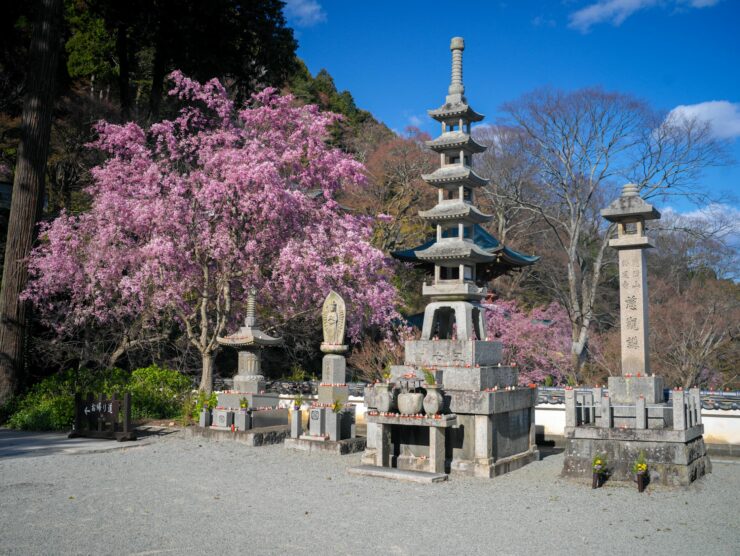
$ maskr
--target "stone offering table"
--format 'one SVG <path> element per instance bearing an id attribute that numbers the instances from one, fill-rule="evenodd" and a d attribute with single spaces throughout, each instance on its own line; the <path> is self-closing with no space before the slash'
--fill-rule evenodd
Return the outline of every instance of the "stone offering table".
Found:
<path id="1" fill-rule="evenodd" d="M 406 468 L 421 467 L 427 466 L 430 473 L 445 473 L 446 437 L 444 429 L 457 426 L 457 416 L 452 414 L 440 415 L 435 418 L 431 418 L 427 416 L 421 418 L 396 414 L 379 414 L 373 413 L 366 416 L 366 423 L 374 425 L 376 453 L 375 465 L 382 467 L 397 467 L 390 462 L 399 447 L 397 437 L 395 446 L 394 442 L 393 427 L 427 427 L 429 436 L 428 445 L 428 454 L 417 457 L 409 456 L 417 462 L 408 464 Z"/>

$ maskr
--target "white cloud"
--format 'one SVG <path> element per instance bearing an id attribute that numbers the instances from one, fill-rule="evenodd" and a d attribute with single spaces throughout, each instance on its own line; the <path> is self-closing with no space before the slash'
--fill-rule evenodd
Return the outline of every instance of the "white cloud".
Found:
<path id="1" fill-rule="evenodd" d="M 724 100 L 718 101 L 714 100 L 691 105 L 680 105 L 674 108 L 669 114 L 667 119 L 676 118 L 684 118 L 697 119 L 709 123 L 715 136 L 721 139 L 731 139 L 740 137 L 740 103 L 734 103 Z"/>
<path id="2" fill-rule="evenodd" d="M 326 20 L 326 14 L 320 4 L 315 0 L 286 0 L 285 14 L 288 20 L 295 25 L 301 27 L 310 27 Z"/>
<path id="3" fill-rule="evenodd" d="M 411 126 L 418 127 L 422 125 L 424 123 L 420 117 L 415 115 L 411 115 L 408 119 L 408 121 Z"/>
<path id="4" fill-rule="evenodd" d="M 596 2 L 574 12 L 569 16 L 569 27 L 574 28 L 584 33 L 589 31 L 591 27 L 600 23 L 608 22 L 615 26 L 619 26 L 629 17 L 638 11 L 658 6 L 672 6 L 677 10 L 689 8 L 706 8 L 717 4 L 722 0 L 597 0 Z"/>
<path id="5" fill-rule="evenodd" d="M 679 212 L 671 207 L 661 209 L 663 219 L 690 227 L 697 225 L 703 225 L 707 231 L 712 231 L 719 239 L 727 239 L 735 243 L 740 237 L 740 208 L 728 204 L 714 202 L 687 212 Z"/>

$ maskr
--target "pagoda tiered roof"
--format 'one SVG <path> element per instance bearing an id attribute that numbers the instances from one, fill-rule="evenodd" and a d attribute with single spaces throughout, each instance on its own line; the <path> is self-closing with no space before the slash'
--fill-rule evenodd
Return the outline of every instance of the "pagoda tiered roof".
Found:
<path id="1" fill-rule="evenodd" d="M 427 111 L 430 117 L 441 122 L 456 118 L 461 118 L 473 122 L 477 122 L 483 120 L 484 116 L 474 111 L 463 98 L 459 101 L 455 102 L 447 102 L 439 108 Z"/>
<path id="2" fill-rule="evenodd" d="M 444 132 L 442 135 L 433 140 L 426 141 L 426 145 L 432 150 L 436 152 L 443 152 L 447 150 L 461 148 L 474 153 L 481 153 L 485 151 L 487 147 L 478 143 L 467 133 L 459 131 Z"/>
<path id="3" fill-rule="evenodd" d="M 452 164 L 439 168 L 430 174 L 422 174 L 422 179 L 429 184 L 438 187 L 444 187 L 450 185 L 465 185 L 471 187 L 478 187 L 486 185 L 489 180 L 481 177 L 473 171 L 470 167 L 458 164 Z"/>
<path id="4" fill-rule="evenodd" d="M 420 211 L 419 215 L 422 219 L 434 224 L 441 222 L 453 220 L 468 223 L 482 223 L 490 220 L 491 216 L 483 213 L 472 204 L 463 201 L 457 200 L 443 201 L 431 209 L 426 211 Z"/>
<path id="5" fill-rule="evenodd" d="M 540 257 L 526 255 L 505 246 L 492 235 L 476 223 L 473 227 L 472 238 L 464 242 L 474 244 L 476 253 L 484 252 L 489 262 L 481 265 L 488 268 L 481 268 L 482 275 L 493 277 L 503 274 L 510 270 L 531 265 L 538 261 Z M 423 267 L 429 267 L 433 264 L 428 255 L 435 255 L 435 251 L 427 252 L 431 247 L 437 243 L 436 239 L 432 239 L 424 243 L 412 248 L 391 253 L 393 257 L 401 261 L 416 264 Z"/>

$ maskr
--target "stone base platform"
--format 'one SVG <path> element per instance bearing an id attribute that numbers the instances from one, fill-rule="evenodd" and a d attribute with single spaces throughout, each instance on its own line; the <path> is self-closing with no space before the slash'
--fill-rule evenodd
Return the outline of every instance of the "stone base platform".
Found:
<path id="1" fill-rule="evenodd" d="M 686 430 L 655 430 L 604 428 L 583 426 L 579 427 L 565 427 L 565 457 L 562 475 L 569 477 L 592 477 L 592 458 L 598 453 L 606 455 L 610 481 L 633 481 L 632 466 L 642 450 L 648 465 L 651 482 L 671 486 L 686 486 L 711 471 L 711 463 L 707 453 L 703 438 L 703 425 L 697 425 Z"/>
<path id="2" fill-rule="evenodd" d="M 486 478 L 493 478 L 516 470 L 540 459 L 540 454 L 537 448 L 533 448 L 525 452 L 496 460 L 484 459 L 476 461 L 454 460 L 450 466 L 450 474 L 455 475 L 472 476 Z"/>
<path id="3" fill-rule="evenodd" d="M 277 426 L 256 428 L 245 431 L 216 430 L 211 428 L 206 428 L 195 426 L 185 428 L 183 431 L 186 436 L 197 438 L 201 438 L 214 441 L 227 441 L 238 442 L 250 446 L 258 446 L 283 443 L 285 439 L 289 437 L 290 429 L 288 425 L 283 426 Z"/>
<path id="4" fill-rule="evenodd" d="M 352 475 L 377 477 L 396 480 L 420 483 L 434 483 L 446 481 L 449 475 L 442 473 L 434 473 L 422 471 L 415 471 L 383 467 L 379 467 L 372 465 L 363 465 L 350 468 L 346 471 Z"/>
<path id="5" fill-rule="evenodd" d="M 298 438 L 286 438 L 284 441 L 284 446 L 291 449 L 319 453 L 330 453 L 338 455 L 344 455 L 362 452 L 366 449 L 366 438 L 362 437 L 349 438 L 344 440 L 334 441 L 322 438 L 310 437 L 303 436 Z"/>

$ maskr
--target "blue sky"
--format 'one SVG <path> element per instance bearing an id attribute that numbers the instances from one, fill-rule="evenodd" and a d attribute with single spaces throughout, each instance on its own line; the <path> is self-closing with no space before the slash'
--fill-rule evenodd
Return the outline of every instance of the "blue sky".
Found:
<path id="1" fill-rule="evenodd" d="M 456 34 L 465 37 L 464 78 L 467 96 L 475 109 L 487 116 L 487 123 L 495 122 L 502 104 L 538 87 L 550 86 L 567 90 L 594 85 L 634 95 L 665 111 L 684 105 L 692 114 L 712 120 L 716 133 L 730 141 L 733 159 L 740 159 L 740 0 L 648 0 L 478 1 L 458 2 L 430 0 L 363 1 L 345 0 L 288 0 L 286 14 L 299 42 L 298 53 L 314 74 L 323 67 L 331 73 L 339 89 L 349 89 L 358 104 L 397 131 L 413 124 L 436 134 L 437 128 L 424 112 L 441 104 L 449 81 L 449 39 Z M 706 171 L 704 185 L 715 193 L 740 197 L 740 165 Z M 692 208 L 678 203 L 676 208 L 684 212 Z M 740 206 L 737 198 L 730 202 L 737 210 Z"/>

